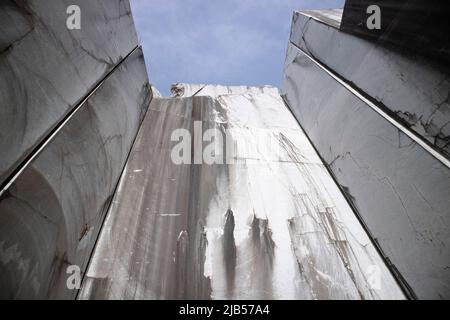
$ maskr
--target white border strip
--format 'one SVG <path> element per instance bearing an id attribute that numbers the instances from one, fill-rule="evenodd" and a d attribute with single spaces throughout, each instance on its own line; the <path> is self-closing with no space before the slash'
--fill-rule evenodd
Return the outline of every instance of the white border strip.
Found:
<path id="1" fill-rule="evenodd" d="M 394 119 L 385 112 L 370 100 L 363 96 L 348 83 L 326 67 L 314 58 L 309 55 L 300 48 L 294 43 L 290 42 L 291 45 L 298 49 L 301 53 L 307 57 L 319 67 L 323 70 L 335 80 L 370 107 L 381 116 L 405 134 L 447 167 L 450 168 L 450 161 L 444 156 L 433 148 L 426 142 L 416 134 L 406 127 Z"/>

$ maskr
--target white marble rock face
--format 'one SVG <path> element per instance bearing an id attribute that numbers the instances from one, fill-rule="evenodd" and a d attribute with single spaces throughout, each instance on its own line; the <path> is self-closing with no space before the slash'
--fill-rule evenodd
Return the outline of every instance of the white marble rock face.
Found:
<path id="1" fill-rule="evenodd" d="M 417 297 L 427 299 L 450 298 L 450 210 L 450 171 L 448 167 L 376 112 L 364 102 L 334 79 L 309 58 L 314 58 L 324 67 L 335 72 L 340 78 L 347 81 L 397 115 L 410 115 L 404 119 L 420 138 L 435 143 L 436 150 L 448 158 L 447 146 L 438 144 L 446 139 L 449 119 L 448 104 L 449 88 L 448 76 L 423 59 L 404 56 L 361 39 L 341 33 L 338 29 L 310 17 L 311 13 L 295 13 L 285 62 L 282 94 L 293 113 L 332 172 L 383 251 L 407 282 Z M 438 137 L 432 134 L 432 126 L 437 126 Z"/>
<path id="2" fill-rule="evenodd" d="M 373 299 L 404 299 L 403 294 L 351 209 L 293 116 L 283 102 L 276 88 L 250 88 L 237 94 L 229 93 L 237 89 L 220 86 L 208 86 L 215 96 L 153 99 L 142 125 L 89 266 L 79 299 Z M 197 164 L 175 164 L 171 159 L 171 151 L 178 142 L 169 140 L 173 131 L 182 127 L 192 133 L 196 121 L 202 121 L 203 130 L 215 128 L 223 134 L 229 130 L 231 143 L 237 146 L 233 163 Z M 380 283 L 372 283 L 370 274 L 374 269 Z M 264 147 L 245 148 L 251 144 Z M 223 149 L 219 147 L 215 154 L 220 154 Z"/>

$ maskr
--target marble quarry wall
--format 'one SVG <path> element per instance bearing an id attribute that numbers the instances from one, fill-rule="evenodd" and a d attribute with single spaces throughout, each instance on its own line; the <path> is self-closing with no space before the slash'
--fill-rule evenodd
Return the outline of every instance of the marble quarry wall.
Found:
<path id="1" fill-rule="evenodd" d="M 66 284 L 68 266 L 79 266 L 82 275 L 87 264 L 133 142 L 151 99 L 151 94 L 142 51 L 139 46 L 128 1 L 115 0 L 31 1 L 0 1 L 0 190 L 0 298 L 17 299 L 74 298 L 77 291 L 69 290 Z M 67 7 L 77 5 L 81 10 L 81 28 L 72 30 L 67 27 Z"/>
<path id="2" fill-rule="evenodd" d="M 164 97 L 149 83 L 143 53 L 138 41 L 128 0 L 6 0 L 0 2 L 0 299 L 450 299 L 450 79 L 443 63 L 448 55 L 446 40 L 412 55 L 411 46 L 398 40 L 410 30 L 409 17 L 401 14 L 397 22 L 395 12 L 406 2 L 400 1 L 389 12 L 391 33 L 366 34 L 359 29 L 361 3 L 349 0 L 344 10 L 311 10 L 294 13 L 286 54 L 281 92 L 273 86 L 232 86 L 178 83 L 171 87 L 172 97 Z M 77 23 L 69 19 L 79 13 L 82 17 Z M 379 0 L 380 7 L 390 0 Z"/>
<path id="3" fill-rule="evenodd" d="M 450 161 L 449 144 L 450 122 L 450 79 L 438 62 L 425 56 L 402 53 L 387 46 L 340 31 L 342 10 L 294 12 L 284 68 L 282 96 L 331 172 L 362 222 L 409 296 L 429 299 L 450 298 L 450 196 Z"/>
<path id="4" fill-rule="evenodd" d="M 448 32 L 450 28 L 450 21 L 447 16 L 450 10 L 450 3 L 445 0 L 429 0 L 425 1 L 419 0 L 346 0 L 340 28 L 342 31 L 376 41 L 388 45 L 406 52 L 410 51 L 414 53 L 419 52 L 431 59 L 437 59 L 443 62 L 441 68 L 447 65 L 450 61 L 450 36 Z M 382 17 L 380 20 L 380 29 L 368 29 L 366 26 L 366 21 L 368 17 L 367 8 L 374 5 L 379 6 Z"/>
<path id="5" fill-rule="evenodd" d="M 173 91 L 177 95 L 183 92 L 183 97 L 153 98 L 142 125 L 97 244 L 78 298 L 83 299 L 405 299 L 403 292 L 304 133 L 274 87 L 257 87 L 177 84 Z M 177 163 L 172 156 L 178 156 L 177 147 L 187 141 L 171 136 L 180 129 L 191 138 L 183 152 L 195 151 L 182 163 Z M 203 159 L 196 163 L 195 148 L 203 151 Z M 208 154 L 214 154 L 214 162 L 208 162 Z"/>

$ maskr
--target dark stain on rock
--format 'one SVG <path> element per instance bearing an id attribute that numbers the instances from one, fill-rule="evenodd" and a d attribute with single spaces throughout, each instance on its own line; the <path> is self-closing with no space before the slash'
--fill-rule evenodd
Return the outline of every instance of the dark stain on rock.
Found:
<path id="1" fill-rule="evenodd" d="M 187 263 L 189 252 L 189 236 L 187 231 L 183 230 L 179 234 L 176 245 L 176 255 L 175 259 L 176 267 L 176 279 L 175 283 L 176 289 L 175 291 L 177 299 L 186 299 L 186 290 L 187 268 Z"/>
<path id="2" fill-rule="evenodd" d="M 200 236 L 200 242 L 198 250 L 199 262 L 199 279 L 201 279 L 199 286 L 199 290 L 198 297 L 201 299 L 211 299 L 212 288 L 211 287 L 211 279 L 204 276 L 204 269 L 206 257 L 206 249 L 208 245 L 206 230 L 203 230 Z"/>
<path id="3" fill-rule="evenodd" d="M 230 292 L 232 292 L 234 285 L 235 274 L 236 262 L 236 246 L 234 237 L 234 233 L 235 223 L 233 211 L 230 209 L 228 209 L 225 216 L 225 221 L 223 239 L 223 254 L 228 290 Z"/>
<path id="4" fill-rule="evenodd" d="M 275 243 L 272 238 L 272 232 L 269 226 L 268 219 L 262 219 L 258 218 L 254 215 L 252 223 L 251 231 L 251 236 L 254 248 L 259 250 L 260 255 L 262 255 L 264 259 L 265 264 L 268 265 L 272 269 L 273 265 L 274 255 Z"/>

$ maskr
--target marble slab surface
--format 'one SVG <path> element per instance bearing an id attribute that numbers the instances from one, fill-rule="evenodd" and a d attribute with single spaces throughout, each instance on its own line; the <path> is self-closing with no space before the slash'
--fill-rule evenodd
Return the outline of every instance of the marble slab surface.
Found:
<path id="1" fill-rule="evenodd" d="M 374 237 L 378 242 L 385 254 L 396 267 L 419 298 L 431 299 L 450 298 L 450 209 L 450 170 L 442 163 L 335 80 L 295 46 L 290 44 L 287 52 L 282 93 L 295 116 L 330 169 Z"/>
<path id="2" fill-rule="evenodd" d="M 290 41 L 301 49 L 373 99 L 380 106 L 394 118 L 408 127 L 433 146 L 438 151 L 450 160 L 450 72 L 438 64 L 429 59 L 423 57 L 396 51 L 382 45 L 341 32 L 333 25 L 328 25 L 313 18 L 317 15 L 320 19 L 322 10 L 317 11 L 295 12 L 293 18 Z"/>
<path id="3" fill-rule="evenodd" d="M 78 267 L 83 275 L 130 150 L 151 98 L 151 94 L 142 49 L 137 49 L 108 77 L 96 91 L 81 107 L 10 187 L 0 198 L 0 297 L 8 299 L 45 299 L 50 298 L 67 299 L 76 297 L 77 290 L 70 290 L 66 284 L 71 273 L 67 273 L 68 267 L 74 265 Z"/>
<path id="4" fill-rule="evenodd" d="M 128 0 L 76 0 L 72 1 L 60 0 L 30 0 L 28 1 L 0 1 L 0 186 L 4 185 L 5 181 L 47 136 L 51 131 L 118 63 L 138 45 L 137 37 Z M 80 9 L 81 29 L 69 30 L 65 22 L 69 16 L 66 12 L 69 5 L 78 5 Z"/>
<path id="5" fill-rule="evenodd" d="M 389 299 L 404 299 L 403 294 L 347 202 L 303 132 L 275 89 L 262 93 L 253 88 L 246 93 L 218 95 L 215 99 L 207 96 L 201 97 L 154 99 L 144 120 L 106 220 L 83 283 L 79 299 Z M 202 145 L 204 152 L 212 152 L 225 161 L 175 164 L 171 155 L 179 140 L 171 141 L 173 131 L 183 129 L 193 135 L 192 147 Z M 225 135 L 230 143 L 225 147 L 214 137 L 213 149 L 208 149 L 211 143 L 195 139 L 196 126 L 200 123 L 205 134 L 207 129 L 215 129 L 218 134 Z M 370 276 L 374 270 L 378 279 L 373 283 Z M 230 149 L 236 150 L 229 156 Z"/>

